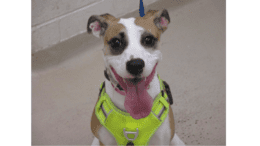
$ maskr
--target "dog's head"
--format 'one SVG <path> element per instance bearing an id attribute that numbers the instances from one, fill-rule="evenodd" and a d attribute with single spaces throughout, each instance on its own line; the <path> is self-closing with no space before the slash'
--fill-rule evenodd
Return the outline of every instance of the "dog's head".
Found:
<path id="1" fill-rule="evenodd" d="M 161 58 L 160 45 L 160 37 L 162 33 L 166 30 L 168 25 L 170 22 L 170 18 L 167 10 L 164 9 L 160 11 L 156 10 L 149 10 L 144 17 L 129 18 L 127 19 L 121 18 L 116 18 L 110 14 L 96 15 L 91 16 L 88 21 L 87 28 L 87 32 L 92 34 L 97 37 L 103 39 L 104 45 L 103 51 L 104 55 L 104 61 L 108 72 L 112 74 L 115 79 L 119 76 L 124 79 L 128 80 L 134 83 L 139 81 L 140 79 L 148 77 L 155 69 L 157 64 Z"/>

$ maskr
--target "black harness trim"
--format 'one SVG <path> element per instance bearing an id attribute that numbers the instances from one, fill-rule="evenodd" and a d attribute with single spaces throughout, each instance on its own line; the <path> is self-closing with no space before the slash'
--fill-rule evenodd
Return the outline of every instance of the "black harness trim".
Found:
<path id="1" fill-rule="evenodd" d="M 130 141 L 129 141 L 126 146 L 134 146 L 134 143 Z"/>
<path id="2" fill-rule="evenodd" d="M 102 91 L 105 86 L 105 81 L 104 81 L 101 88 L 100 89 L 98 98 L 99 96 L 100 98 L 101 94 Z"/>
<path id="3" fill-rule="evenodd" d="M 170 105 L 174 104 L 173 103 L 173 99 L 172 96 L 169 85 L 168 84 L 166 81 L 163 81 L 163 83 L 165 87 L 166 94 L 168 95 Z"/>

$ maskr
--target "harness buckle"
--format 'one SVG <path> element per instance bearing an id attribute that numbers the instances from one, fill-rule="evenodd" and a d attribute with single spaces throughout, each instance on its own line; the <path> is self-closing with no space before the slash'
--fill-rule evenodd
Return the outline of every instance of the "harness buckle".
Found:
<path id="1" fill-rule="evenodd" d="M 125 128 L 123 129 L 124 135 L 125 136 L 127 140 L 134 141 L 137 137 L 139 133 L 138 127 L 137 129 L 136 127 L 136 132 L 129 131 L 125 131 Z M 133 139 L 132 138 L 128 138 L 127 134 L 134 134 L 135 135 Z"/>

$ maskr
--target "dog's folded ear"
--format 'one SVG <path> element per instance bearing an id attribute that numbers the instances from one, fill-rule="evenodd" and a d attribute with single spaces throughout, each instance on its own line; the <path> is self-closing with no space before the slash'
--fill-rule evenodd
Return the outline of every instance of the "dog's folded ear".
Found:
<path id="1" fill-rule="evenodd" d="M 146 14 L 145 16 L 148 17 L 153 17 L 154 23 L 158 29 L 162 31 L 163 32 L 167 29 L 168 25 L 170 22 L 170 18 L 167 10 L 165 9 L 161 10 L 149 10 Z"/>
<path id="2" fill-rule="evenodd" d="M 100 36 L 104 36 L 106 30 L 108 27 L 110 19 L 111 21 L 116 19 L 115 17 L 107 13 L 106 14 L 100 15 L 92 15 L 88 20 L 87 27 L 87 31 L 90 35 L 91 33 L 95 36 L 99 38 Z"/>

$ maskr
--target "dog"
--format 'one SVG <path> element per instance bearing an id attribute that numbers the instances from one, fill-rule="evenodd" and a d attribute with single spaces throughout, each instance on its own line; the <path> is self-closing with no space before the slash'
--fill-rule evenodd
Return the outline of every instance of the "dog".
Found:
<path id="1" fill-rule="evenodd" d="M 101 84 L 100 89 L 99 97 L 93 112 L 91 120 L 91 129 L 95 137 L 92 145 L 181 145 L 185 145 L 175 133 L 174 120 L 171 105 L 173 103 L 169 86 L 165 81 L 161 80 L 156 70 L 157 65 L 162 58 L 160 47 L 161 34 L 166 31 L 170 22 L 170 18 L 167 9 L 161 10 L 149 10 L 143 17 L 129 18 L 116 18 L 108 13 L 101 15 L 93 15 L 88 19 L 87 28 L 88 33 L 102 39 L 104 44 L 103 53 L 102 52 L 105 65 L 105 81 Z"/>

